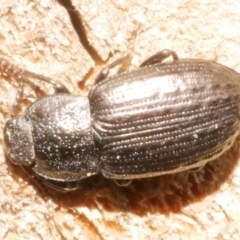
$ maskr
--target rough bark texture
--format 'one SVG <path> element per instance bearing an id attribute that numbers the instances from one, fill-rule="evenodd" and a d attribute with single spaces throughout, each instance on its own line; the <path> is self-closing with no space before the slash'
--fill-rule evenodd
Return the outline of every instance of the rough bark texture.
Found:
<path id="1" fill-rule="evenodd" d="M 132 56 L 130 67 L 135 67 L 152 54 L 164 48 L 174 49 L 180 57 L 209 59 L 214 57 L 218 62 L 240 71 L 240 56 L 239 52 L 240 40 L 240 3 L 234 0 L 224 1 L 190 1 L 185 0 L 171 1 L 144 1 L 92 0 L 88 1 L 74 0 L 63 1 L 46 0 L 28 1 L 0 0 L 0 54 L 18 66 L 53 78 L 63 83 L 75 94 L 86 94 L 99 70 L 115 59 L 128 53 Z M 62 194 L 49 189 L 43 191 L 18 167 L 11 164 L 4 154 L 2 135 L 1 130 L 0 139 L 0 184 L 0 239 L 7 239 L 148 239 L 240 239 L 240 199 L 239 184 L 240 180 L 239 145 L 238 140 L 232 149 L 220 159 L 213 162 L 196 172 L 184 172 L 178 174 L 134 181 L 127 188 L 119 187 L 113 182 L 98 176 L 82 181 L 77 192 Z M 0 91 L 0 128 L 2 129 L 7 118 L 16 94 L 17 83 L 7 76 L 1 76 Z M 50 85 L 34 80 L 30 80 L 25 84 L 24 107 L 37 99 L 36 91 L 41 94 L 51 93 Z"/>

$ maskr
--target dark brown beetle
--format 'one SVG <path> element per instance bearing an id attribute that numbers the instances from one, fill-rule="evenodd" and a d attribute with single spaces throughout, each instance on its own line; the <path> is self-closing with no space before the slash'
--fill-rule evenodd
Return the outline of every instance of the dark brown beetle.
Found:
<path id="1" fill-rule="evenodd" d="M 176 54 L 169 50 L 163 50 L 145 61 L 138 69 L 107 77 L 109 69 L 120 63 L 122 59 L 115 62 L 101 72 L 95 85 L 90 92 L 88 97 L 74 96 L 68 93 L 67 89 L 50 79 L 27 71 L 21 73 L 15 72 L 15 78 L 21 82 L 21 76 L 35 77 L 54 84 L 56 88 L 56 94 L 45 97 L 36 101 L 27 109 L 23 115 L 8 120 L 4 129 L 4 139 L 7 153 L 12 162 L 19 165 L 31 166 L 36 175 L 44 179 L 45 184 L 61 191 L 70 191 L 76 189 L 79 180 L 101 172 L 106 178 L 127 180 L 168 174 L 202 166 L 206 163 L 217 158 L 230 148 L 239 132 L 240 90 L 240 74 L 233 70 L 222 65 L 209 61 L 194 59 L 187 59 L 179 60 Z M 173 62 L 161 62 L 169 56 L 173 56 Z"/>

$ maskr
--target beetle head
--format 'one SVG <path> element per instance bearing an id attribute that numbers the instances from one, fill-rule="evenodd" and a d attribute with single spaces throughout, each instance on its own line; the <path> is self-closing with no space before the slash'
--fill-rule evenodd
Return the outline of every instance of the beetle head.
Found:
<path id="1" fill-rule="evenodd" d="M 31 122 L 25 117 L 27 116 L 19 116 L 19 117 L 8 120 L 4 128 L 4 141 L 6 149 L 7 154 L 13 163 L 19 165 L 30 165 L 33 161 L 35 157 L 34 149 L 34 145 L 33 141 L 32 132 Z"/>

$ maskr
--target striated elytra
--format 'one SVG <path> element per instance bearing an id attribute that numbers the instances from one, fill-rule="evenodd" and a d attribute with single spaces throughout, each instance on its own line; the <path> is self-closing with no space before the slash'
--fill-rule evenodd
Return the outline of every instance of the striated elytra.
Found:
<path id="1" fill-rule="evenodd" d="M 61 191 L 70 191 L 76 189 L 78 182 L 82 179 L 101 172 L 105 178 L 116 179 L 129 179 L 149 177 L 173 173 L 202 166 L 206 163 L 217 158 L 230 148 L 239 133 L 240 89 L 240 74 L 233 70 L 222 65 L 210 61 L 194 59 L 187 59 L 179 60 L 176 54 L 169 50 L 163 50 L 145 61 L 138 69 L 107 77 L 109 69 L 120 63 L 122 59 L 115 62 L 101 72 L 95 85 L 87 97 L 75 96 L 68 93 L 58 93 L 50 95 L 36 101 L 20 116 L 8 120 L 4 129 L 4 139 L 7 154 L 13 163 L 20 165 L 31 166 L 36 175 L 44 179 L 44 183 L 49 186 Z M 34 77 L 40 76 L 25 70 L 25 76 Z M 169 62 L 161 62 L 170 55 L 174 59 Z"/>

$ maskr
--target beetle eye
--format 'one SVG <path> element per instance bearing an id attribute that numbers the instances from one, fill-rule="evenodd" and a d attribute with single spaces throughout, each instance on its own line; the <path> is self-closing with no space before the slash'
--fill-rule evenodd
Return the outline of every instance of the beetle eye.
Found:
<path id="1" fill-rule="evenodd" d="M 35 158 L 34 147 L 31 128 L 31 122 L 27 120 L 28 119 L 24 116 L 19 116 L 19 117 L 8 120 L 4 128 L 4 141 L 8 156 L 12 161 L 14 164 L 21 165 L 30 165 L 34 159 Z"/>

